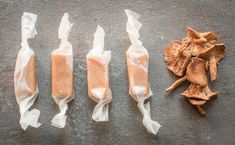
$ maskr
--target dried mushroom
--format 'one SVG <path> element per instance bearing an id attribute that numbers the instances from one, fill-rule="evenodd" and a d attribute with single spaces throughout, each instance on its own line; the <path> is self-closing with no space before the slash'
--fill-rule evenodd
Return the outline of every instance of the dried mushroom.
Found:
<path id="1" fill-rule="evenodd" d="M 182 76 L 183 75 L 186 68 L 189 60 L 190 60 L 191 56 L 191 54 L 189 53 L 183 53 L 183 51 L 181 50 L 185 49 L 186 45 L 179 41 L 173 41 L 165 48 L 164 52 L 165 60 L 167 63 L 167 68 L 172 71 L 175 75 L 180 76 Z"/>
<path id="2" fill-rule="evenodd" d="M 165 61 L 167 62 L 167 68 L 172 71 L 175 75 L 179 76 L 183 76 L 184 73 L 186 68 L 189 63 L 192 56 L 198 56 L 201 52 L 205 52 L 208 49 L 215 45 L 217 38 L 216 34 L 213 32 L 205 32 L 201 33 L 196 31 L 190 27 L 188 27 L 187 30 L 187 37 L 185 38 L 181 41 L 175 40 L 170 43 L 164 50 Z"/>
<path id="3" fill-rule="evenodd" d="M 215 45 L 216 41 L 217 41 L 217 37 L 215 33 L 213 32 L 204 32 L 202 33 L 198 32 L 190 27 L 188 27 L 187 30 L 187 37 L 182 40 L 188 43 L 189 43 L 187 49 L 191 49 L 192 53 L 192 56 L 196 56 L 200 54 L 202 52 L 206 50 L 212 46 Z"/>
<path id="4" fill-rule="evenodd" d="M 167 64 L 167 68 L 172 71 L 175 75 L 180 76 L 184 76 L 174 82 L 170 87 L 166 89 L 167 92 L 171 92 L 180 85 L 186 80 L 190 82 L 190 84 L 186 90 L 181 94 L 186 97 L 191 104 L 194 105 L 201 115 L 205 115 L 206 113 L 202 106 L 208 102 L 212 97 L 217 95 L 218 93 L 210 90 L 208 86 L 207 71 L 210 70 L 211 81 L 216 80 L 217 76 L 217 67 L 218 63 L 224 56 L 225 52 L 225 48 L 224 44 L 216 44 L 217 40 L 217 35 L 213 32 L 198 32 L 188 26 L 187 31 L 187 36 L 181 41 L 173 41 L 165 48 L 164 52 L 165 60 Z"/>
<path id="5" fill-rule="evenodd" d="M 166 89 L 167 92 L 171 92 L 172 91 L 182 83 L 186 80 L 187 80 L 192 83 L 197 84 L 201 86 L 206 86 L 208 83 L 205 66 L 205 61 L 203 59 L 195 57 L 191 58 L 191 61 L 187 68 L 186 75 L 183 77 L 174 82 L 170 87 Z"/>
<path id="6" fill-rule="evenodd" d="M 215 47 L 212 47 L 208 50 L 200 54 L 198 57 L 200 57 L 204 59 L 208 62 L 208 66 L 210 71 L 211 82 L 212 81 L 216 80 L 217 76 L 217 66 L 219 61 L 223 58 L 224 58 L 225 51 L 225 47 L 224 44 L 217 44 L 215 45 L 213 46 Z"/>
<path id="7" fill-rule="evenodd" d="M 193 43 L 204 44 L 205 47 L 208 47 L 208 44 L 215 44 L 217 40 L 217 35 L 213 32 L 198 32 L 192 28 L 190 27 L 188 27 L 187 30 L 187 38 L 191 40 Z"/>
<path id="8" fill-rule="evenodd" d="M 205 66 L 206 68 L 205 62 L 204 60 L 200 58 L 194 57 L 189 65 L 188 64 L 186 75 L 187 75 L 187 79 L 191 82 L 197 84 L 201 86 L 206 86 L 208 83 L 206 72 Z"/>
<path id="9" fill-rule="evenodd" d="M 217 95 L 219 93 L 211 91 L 208 87 L 209 86 L 204 86 L 204 87 L 197 84 L 191 83 L 187 89 L 188 90 L 186 90 L 181 94 L 184 96 L 188 99 L 191 104 L 196 106 L 197 108 L 197 109 L 201 115 L 205 115 L 205 112 L 203 108 L 200 107 L 203 105 L 212 98 L 212 97 Z"/>
<path id="10" fill-rule="evenodd" d="M 182 93 L 182 95 L 190 99 L 201 100 L 207 101 L 208 100 L 212 97 L 218 94 L 217 92 L 214 92 L 209 89 L 208 85 L 206 86 L 201 86 L 197 84 L 191 83 L 187 89 Z M 200 105 L 200 104 L 195 104 L 191 103 L 194 105 Z M 201 106 L 202 105 L 204 104 L 201 104 Z"/>

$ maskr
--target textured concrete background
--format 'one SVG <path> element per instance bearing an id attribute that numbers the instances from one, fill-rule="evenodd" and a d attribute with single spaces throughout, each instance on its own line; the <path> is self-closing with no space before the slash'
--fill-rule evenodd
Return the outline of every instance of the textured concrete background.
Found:
<path id="1" fill-rule="evenodd" d="M 51 144 L 55 145 L 70 144 L 79 144 L 83 145 L 94 144 L 146 145 L 150 144 L 175 145 L 198 145 L 202 144 L 221 145 L 230 145 L 235 144 L 235 91 L 235 57 L 235 1 L 231 0 L 211 1 L 213 0 L 204 1 L 196 0 L 192 1 L 134 0 L 98 0 L 71 1 L 59 0 L 22 0 L 10 1 L 0 0 L 0 145 L 15 144 Z M 205 106 L 207 117 L 201 117 L 195 109 L 179 94 L 185 90 L 187 83 L 169 95 L 163 90 L 170 85 L 176 78 L 166 69 L 164 59 L 162 54 L 164 46 L 172 40 L 184 38 L 187 25 L 191 26 L 200 31 L 215 31 L 219 37 L 219 42 L 224 42 L 226 46 L 226 58 L 221 61 L 218 72 L 218 78 L 214 83 L 210 84 L 210 88 L 216 90 L 220 93 L 218 98 L 213 100 Z M 20 48 L 21 37 L 21 17 L 24 11 L 38 14 L 38 20 L 36 26 L 38 33 L 33 41 L 33 49 L 36 55 L 37 73 L 39 85 L 39 96 L 35 103 L 34 107 L 42 111 L 39 120 L 43 125 L 37 129 L 29 127 L 27 131 L 22 131 L 18 122 L 20 116 L 13 89 L 13 76 L 16 56 Z M 133 100 L 128 94 L 128 88 L 125 53 L 130 44 L 125 28 L 127 18 L 124 12 L 125 7 L 137 12 L 142 16 L 140 20 L 143 25 L 140 32 L 144 46 L 148 49 L 150 56 L 150 77 L 151 87 L 154 94 L 151 100 L 151 110 L 152 118 L 160 122 L 162 126 L 157 136 L 149 134 L 142 125 L 142 116 Z M 59 24 L 64 12 L 69 12 L 70 20 L 74 23 L 69 40 L 72 44 L 74 49 L 74 67 L 75 99 L 69 105 L 67 123 L 65 129 L 58 129 L 50 125 L 51 118 L 59 111 L 51 96 L 50 79 L 50 54 L 60 43 L 57 36 Z M 106 32 L 105 43 L 105 50 L 112 50 L 111 70 L 110 75 L 112 86 L 113 98 L 110 109 L 110 121 L 105 123 L 96 123 L 91 118 L 92 113 L 95 103 L 90 100 L 87 95 L 86 66 L 85 56 L 92 47 L 94 33 L 98 24 L 102 26 Z"/>

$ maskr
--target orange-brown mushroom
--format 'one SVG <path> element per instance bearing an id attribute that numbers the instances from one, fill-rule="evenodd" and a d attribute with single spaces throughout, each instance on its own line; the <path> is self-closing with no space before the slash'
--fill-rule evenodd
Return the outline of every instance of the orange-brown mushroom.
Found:
<path id="1" fill-rule="evenodd" d="M 215 44 L 217 40 L 217 35 L 213 32 L 198 32 L 192 28 L 190 27 L 188 27 L 187 30 L 187 37 L 183 39 L 183 43 L 184 42 L 190 43 L 189 44 L 187 49 L 191 49 L 192 53 L 192 56 L 196 56 L 200 54 L 201 52 L 206 50 Z"/>
<path id="2" fill-rule="evenodd" d="M 170 87 L 166 89 L 167 92 L 171 92 L 172 91 L 182 83 L 186 80 L 190 81 L 192 83 L 197 84 L 201 86 L 205 86 L 209 83 L 208 82 L 206 74 L 206 71 L 205 66 L 206 68 L 205 61 L 203 59 L 195 57 L 194 57 L 190 59 L 192 60 L 191 61 L 187 68 L 186 74 L 187 75 L 183 77 L 174 82 Z"/>
<path id="3" fill-rule="evenodd" d="M 204 52 L 214 46 L 217 40 L 217 35 L 213 32 L 198 32 L 193 29 L 189 26 L 187 29 L 187 37 L 182 40 L 183 41 L 178 41 L 176 40 L 171 42 L 164 50 L 165 61 L 167 62 L 167 68 L 172 71 L 175 75 L 180 76 L 184 74 L 186 68 L 189 63 L 192 56 L 197 56 L 202 52 Z"/>
<path id="4" fill-rule="evenodd" d="M 191 63 L 188 65 L 186 73 L 187 77 L 187 80 L 193 83 L 197 84 L 201 86 L 206 86 L 208 83 L 206 72 L 206 64 L 204 60 L 200 58 L 194 57 L 191 59 Z"/>
<path id="5" fill-rule="evenodd" d="M 214 92 L 209 89 L 208 85 L 206 86 L 201 86 L 197 84 L 191 83 L 189 86 L 182 94 L 184 96 L 191 99 L 198 99 L 207 101 L 208 100 L 212 97 L 218 94 L 217 92 Z M 194 105 L 198 105 L 200 104 L 195 104 L 191 103 Z M 202 103 L 201 105 L 203 105 Z"/>
<path id="6" fill-rule="evenodd" d="M 198 32 L 192 28 L 190 27 L 188 27 L 187 30 L 187 37 L 189 40 L 190 38 L 192 42 L 197 43 L 209 42 L 213 44 L 215 44 L 217 40 L 217 35 L 213 32 Z"/>
<path id="7" fill-rule="evenodd" d="M 217 35 L 213 32 L 199 32 L 188 26 L 187 31 L 187 36 L 181 41 L 173 41 L 165 48 L 164 52 L 165 60 L 167 63 L 167 68 L 172 71 L 175 75 L 180 76 L 184 76 L 174 82 L 170 87 L 166 89 L 167 92 L 171 92 L 185 81 L 187 80 L 191 83 L 186 90 L 181 94 L 186 97 L 191 104 L 194 105 L 201 115 L 205 115 L 206 113 L 202 106 L 209 101 L 211 97 L 215 96 L 219 93 L 211 91 L 208 87 L 207 71 L 210 70 L 211 82 L 217 78 L 217 65 L 220 60 L 224 57 L 225 52 L 225 48 L 224 44 L 216 44 L 217 40 Z M 184 74 L 186 69 L 186 76 Z"/>
<path id="8" fill-rule="evenodd" d="M 197 109 L 201 115 L 205 115 L 205 112 L 200 106 L 204 105 L 207 101 L 209 101 L 212 97 L 217 95 L 219 93 L 211 91 L 208 86 L 209 85 L 205 86 L 201 86 L 197 84 L 191 83 L 189 86 L 182 94 L 184 96 L 188 99 L 191 104 L 197 106 Z"/>
<path id="9" fill-rule="evenodd" d="M 191 52 L 185 51 L 186 52 L 182 51 L 187 47 L 187 43 L 183 43 L 179 41 L 173 41 L 165 48 L 164 52 L 165 60 L 167 63 L 167 68 L 172 71 L 175 75 L 180 76 L 182 76 L 183 75 L 188 64 L 190 60 L 191 56 Z"/>
<path id="10" fill-rule="evenodd" d="M 211 81 L 212 81 L 216 80 L 217 76 L 217 65 L 219 61 L 223 58 L 224 58 L 225 51 L 225 47 L 224 44 L 220 43 L 222 44 L 217 44 L 212 47 L 208 50 L 201 53 L 198 57 L 202 58 L 208 62 L 208 64 L 210 72 Z"/>

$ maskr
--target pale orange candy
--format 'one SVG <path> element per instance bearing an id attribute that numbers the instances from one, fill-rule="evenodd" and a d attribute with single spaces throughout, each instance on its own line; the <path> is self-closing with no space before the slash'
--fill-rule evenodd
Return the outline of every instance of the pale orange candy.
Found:
<path id="1" fill-rule="evenodd" d="M 28 62 L 22 71 L 16 72 L 15 77 L 15 82 L 18 84 L 15 84 L 15 94 L 18 99 L 23 99 L 25 97 L 29 96 L 33 96 L 37 88 L 36 72 L 35 67 L 35 59 L 33 55 L 32 55 Z"/>
<path id="2" fill-rule="evenodd" d="M 51 55 L 52 67 L 52 96 L 55 97 L 62 98 L 70 96 L 74 95 L 73 94 L 73 72 L 71 67 L 68 63 L 67 61 L 68 57 L 73 57 L 65 54 L 63 54 L 55 53 Z"/>
<path id="3" fill-rule="evenodd" d="M 148 63 L 148 59 L 149 59 L 147 54 L 145 53 L 142 55 L 136 58 L 135 59 L 135 63 L 134 65 L 131 59 L 131 57 L 127 52 L 126 54 L 127 61 L 128 71 L 129 87 L 131 95 L 134 96 L 136 96 L 137 95 L 135 91 L 132 89 L 136 86 L 140 87 L 145 88 L 141 95 L 140 93 L 139 95 L 146 96 L 149 94 L 149 84 L 148 75 L 148 71 L 145 70 L 147 70 L 146 65 Z"/>
<path id="4" fill-rule="evenodd" d="M 102 60 L 100 60 L 95 57 L 89 56 L 87 59 L 87 70 L 88 88 L 88 94 L 91 99 L 97 102 L 99 101 L 99 96 L 98 96 L 92 92 L 92 90 L 97 89 L 104 89 L 102 93 L 103 98 L 108 97 L 109 84 L 108 77 L 108 68 L 105 63 L 99 62 Z"/>

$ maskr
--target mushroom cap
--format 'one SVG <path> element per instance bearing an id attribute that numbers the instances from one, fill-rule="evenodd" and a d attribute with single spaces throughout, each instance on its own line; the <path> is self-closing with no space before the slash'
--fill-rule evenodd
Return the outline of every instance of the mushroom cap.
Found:
<path id="1" fill-rule="evenodd" d="M 169 62 L 167 61 L 172 61 L 172 59 L 175 59 L 171 57 L 175 56 L 175 57 L 177 56 L 180 49 L 181 47 L 182 49 L 183 43 L 181 41 L 175 40 L 171 42 L 170 42 L 164 50 L 165 61 Z"/>
<path id="2" fill-rule="evenodd" d="M 192 55 L 195 56 L 199 55 L 202 52 L 206 50 L 215 44 L 217 40 L 217 35 L 213 32 L 198 32 L 192 28 L 190 27 L 188 27 L 187 30 L 187 36 L 184 40 L 190 43 L 189 48 L 190 49 L 192 50 Z"/>
<path id="3" fill-rule="evenodd" d="M 224 58 L 225 52 L 225 47 L 223 43 L 219 43 L 221 44 L 215 44 L 214 46 L 210 47 L 211 48 L 200 53 L 198 57 L 202 58 L 206 60 L 210 60 L 211 57 L 213 57 L 217 60 L 215 61 L 218 62 L 223 58 Z"/>
<path id="4" fill-rule="evenodd" d="M 191 63 L 188 65 L 186 73 L 188 81 L 190 81 L 192 83 L 197 84 L 201 86 L 206 86 L 208 83 L 208 81 L 206 73 L 206 68 L 205 61 L 203 59 L 195 57 L 191 58 Z"/>
<path id="5" fill-rule="evenodd" d="M 187 39 L 189 39 L 194 42 L 203 42 L 207 41 L 206 38 L 202 37 L 201 33 L 197 32 L 197 31 L 190 27 L 188 27 L 187 30 Z"/>
<path id="6" fill-rule="evenodd" d="M 216 43 L 217 39 L 217 35 L 213 32 L 204 32 L 200 34 L 202 35 L 202 36 L 207 39 L 207 41 L 211 42 L 212 43 Z"/>
<path id="7" fill-rule="evenodd" d="M 203 105 L 208 101 L 197 99 L 188 98 L 188 101 L 193 105 L 199 106 Z"/>
<path id="8" fill-rule="evenodd" d="M 217 35 L 213 32 L 199 32 L 190 27 L 188 27 L 187 30 L 187 38 L 191 40 L 192 40 L 192 42 L 196 43 L 211 42 L 215 43 L 217 40 Z"/>
<path id="9" fill-rule="evenodd" d="M 210 98 L 217 95 L 219 93 L 211 91 L 208 87 L 208 85 L 206 86 L 202 86 L 192 83 L 191 83 L 187 89 L 181 94 L 186 97 L 187 97 L 188 101 L 189 100 L 191 104 L 196 105 L 202 105 L 206 103 Z"/>
<path id="10" fill-rule="evenodd" d="M 175 75 L 180 76 L 182 76 L 184 74 L 186 67 L 182 67 L 185 63 L 187 60 L 187 55 L 190 53 L 181 53 L 181 54 L 179 53 L 180 49 L 182 49 L 183 46 L 184 48 L 184 44 L 180 41 L 172 41 L 172 42 L 168 44 L 166 48 L 164 50 L 165 61 L 167 62 L 167 68 L 172 71 Z"/>

